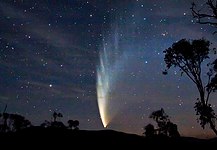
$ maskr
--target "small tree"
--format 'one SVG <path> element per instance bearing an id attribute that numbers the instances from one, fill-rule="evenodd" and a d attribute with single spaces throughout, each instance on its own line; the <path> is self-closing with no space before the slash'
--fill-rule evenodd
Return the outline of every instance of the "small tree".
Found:
<path id="1" fill-rule="evenodd" d="M 168 115 L 164 112 L 163 108 L 160 108 L 162 109 L 152 112 L 151 115 L 148 117 L 151 118 L 155 121 L 156 121 L 158 127 L 156 130 L 152 124 L 148 124 L 148 125 L 144 127 L 145 132 L 144 133 L 146 137 L 151 137 L 155 135 L 162 135 L 172 137 L 178 137 L 180 136 L 177 128 L 177 125 L 171 122 Z"/>
<path id="2" fill-rule="evenodd" d="M 51 126 L 51 122 L 47 120 L 45 120 L 40 126 L 44 128 L 50 127 Z"/>
<path id="3" fill-rule="evenodd" d="M 68 120 L 68 126 L 70 129 L 74 128 L 76 130 L 80 129 L 78 128 L 79 124 L 79 121 L 78 120 L 72 121 L 74 120 Z"/>
<path id="4" fill-rule="evenodd" d="M 54 123 L 56 121 L 57 117 L 57 113 L 55 112 L 53 113 L 53 117 Z"/>
<path id="5" fill-rule="evenodd" d="M 157 124 L 159 128 L 158 129 L 158 134 L 167 135 L 167 123 L 170 122 L 168 115 L 164 112 L 163 108 L 160 108 L 162 109 L 152 112 L 151 116 L 150 114 L 150 118 L 151 118 L 155 121 L 156 121 Z"/>
<path id="6" fill-rule="evenodd" d="M 55 113 L 52 114 L 53 120 L 52 122 L 52 120 L 50 121 L 45 120 L 41 125 L 41 127 L 48 128 L 66 128 L 66 126 L 64 125 L 65 124 L 60 121 L 57 121 L 57 118 L 61 118 L 64 116 L 60 113 L 53 112 Z"/>
<path id="7" fill-rule="evenodd" d="M 180 69 L 181 73 L 181 75 L 183 74 L 187 75 L 190 80 L 194 83 L 199 93 L 199 98 L 197 98 L 197 102 L 195 104 L 196 115 L 200 116 L 199 117 L 198 120 L 203 129 L 204 127 L 205 129 L 205 125 L 209 124 L 211 129 L 215 132 L 216 136 L 217 135 L 217 131 L 215 127 L 215 123 L 216 117 L 213 109 L 210 103 L 209 102 L 210 94 L 214 92 L 217 88 L 217 60 L 206 65 L 209 67 L 209 71 L 207 73 L 207 77 L 208 79 L 205 84 L 205 79 L 202 78 L 202 75 L 204 75 L 202 71 L 202 65 L 205 61 L 206 60 L 210 58 L 209 55 L 213 49 L 210 48 L 210 42 L 204 39 L 194 40 L 190 41 L 190 40 L 183 39 L 175 43 L 169 48 L 164 51 L 165 55 L 164 60 L 167 66 L 167 68 L 163 73 L 163 74 L 167 74 L 167 70 L 171 68 L 172 67 L 176 67 Z"/>
<path id="8" fill-rule="evenodd" d="M 178 131 L 177 125 L 171 122 L 168 122 L 167 125 L 168 135 L 171 137 L 180 137 L 180 135 Z"/>
<path id="9" fill-rule="evenodd" d="M 57 118 L 62 118 L 63 117 L 62 113 L 58 113 L 54 112 L 53 115 L 53 119 L 55 123 L 57 120 Z"/>
<path id="10" fill-rule="evenodd" d="M 153 125 L 152 124 L 148 124 L 148 125 L 144 127 L 145 132 L 144 133 L 145 136 L 148 137 L 153 137 L 155 134 L 155 130 Z"/>

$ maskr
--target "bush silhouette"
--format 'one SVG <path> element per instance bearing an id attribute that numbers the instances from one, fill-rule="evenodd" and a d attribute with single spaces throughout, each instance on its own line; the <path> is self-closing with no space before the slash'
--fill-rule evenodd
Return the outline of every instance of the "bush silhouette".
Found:
<path id="1" fill-rule="evenodd" d="M 68 120 L 68 126 L 70 129 L 74 128 L 76 130 L 80 129 L 78 128 L 79 124 L 79 121 L 78 120 L 72 121 L 74 120 Z"/>

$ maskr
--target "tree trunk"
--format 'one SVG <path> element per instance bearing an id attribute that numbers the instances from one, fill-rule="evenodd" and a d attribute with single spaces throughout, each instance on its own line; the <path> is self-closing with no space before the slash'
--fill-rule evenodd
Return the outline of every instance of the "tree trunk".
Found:
<path id="1" fill-rule="evenodd" d="M 203 105 L 207 105 L 205 99 L 205 95 L 204 91 L 199 90 L 200 96 L 201 99 L 200 99 Z M 215 125 L 212 121 L 210 117 L 209 120 L 210 127 L 217 136 L 217 128 L 216 130 Z"/>
<path id="2" fill-rule="evenodd" d="M 210 127 L 217 136 L 217 131 L 213 122 L 211 120 L 209 121 Z"/>

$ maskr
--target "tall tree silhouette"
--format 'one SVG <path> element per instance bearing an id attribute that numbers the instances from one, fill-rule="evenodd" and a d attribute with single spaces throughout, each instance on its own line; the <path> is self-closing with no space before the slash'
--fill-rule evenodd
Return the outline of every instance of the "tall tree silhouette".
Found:
<path id="1" fill-rule="evenodd" d="M 191 8 L 193 17 L 196 18 L 198 23 L 202 24 L 206 24 L 214 26 L 216 29 L 217 27 L 217 1 L 215 0 L 207 0 L 206 3 L 202 4 L 199 5 L 199 8 L 197 4 L 193 2 Z M 216 33 L 217 31 L 213 32 Z"/>
<path id="2" fill-rule="evenodd" d="M 190 80 L 194 83 L 199 93 L 199 98 L 197 98 L 197 103 L 196 101 L 195 106 L 196 114 L 199 115 L 198 121 L 199 121 L 202 128 L 205 128 L 205 125 L 209 124 L 211 129 L 215 132 L 216 136 L 217 135 L 217 131 L 215 127 L 216 116 L 212 107 L 210 103 L 209 102 L 210 94 L 214 92 L 217 88 L 217 59 L 213 62 L 208 63 L 206 67 L 209 67 L 209 71 L 207 73 L 207 77 L 208 79 L 205 84 L 205 79 L 201 76 L 205 74 L 202 71 L 202 66 L 205 61 L 204 60 L 210 59 L 209 55 L 212 51 L 212 50 L 216 51 L 215 50 L 210 48 L 210 42 L 204 39 L 194 40 L 189 40 L 183 39 L 175 43 L 169 48 L 164 51 L 165 55 L 164 60 L 167 66 L 167 68 L 163 73 L 163 74 L 167 74 L 167 70 L 171 68 L 172 67 L 176 67 L 180 69 L 181 73 L 182 74 L 186 74 Z"/>

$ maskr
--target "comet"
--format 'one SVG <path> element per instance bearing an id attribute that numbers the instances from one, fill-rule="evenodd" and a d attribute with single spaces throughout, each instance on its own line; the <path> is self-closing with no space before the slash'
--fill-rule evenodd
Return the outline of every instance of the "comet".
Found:
<path id="1" fill-rule="evenodd" d="M 113 104 L 112 99 L 113 94 L 114 94 L 113 90 L 115 89 L 116 80 L 115 79 L 117 75 L 118 70 L 117 68 L 119 59 L 116 59 L 120 56 L 118 50 L 119 52 L 119 38 L 117 30 L 114 30 L 114 32 L 113 37 L 109 38 L 103 40 L 102 48 L 100 52 L 99 53 L 99 63 L 97 67 L 97 83 L 96 87 L 97 91 L 97 100 L 99 109 L 100 117 L 102 121 L 104 128 L 106 128 L 114 116 L 116 111 L 116 109 Z"/>
<path id="2" fill-rule="evenodd" d="M 99 111 L 103 126 L 106 128 L 109 122 L 109 116 L 107 107 L 109 99 L 110 81 L 110 77 L 108 76 L 109 72 L 108 64 L 108 60 L 105 47 L 104 46 L 103 52 L 100 52 L 100 64 L 98 69 L 97 70 L 97 96 Z"/>

